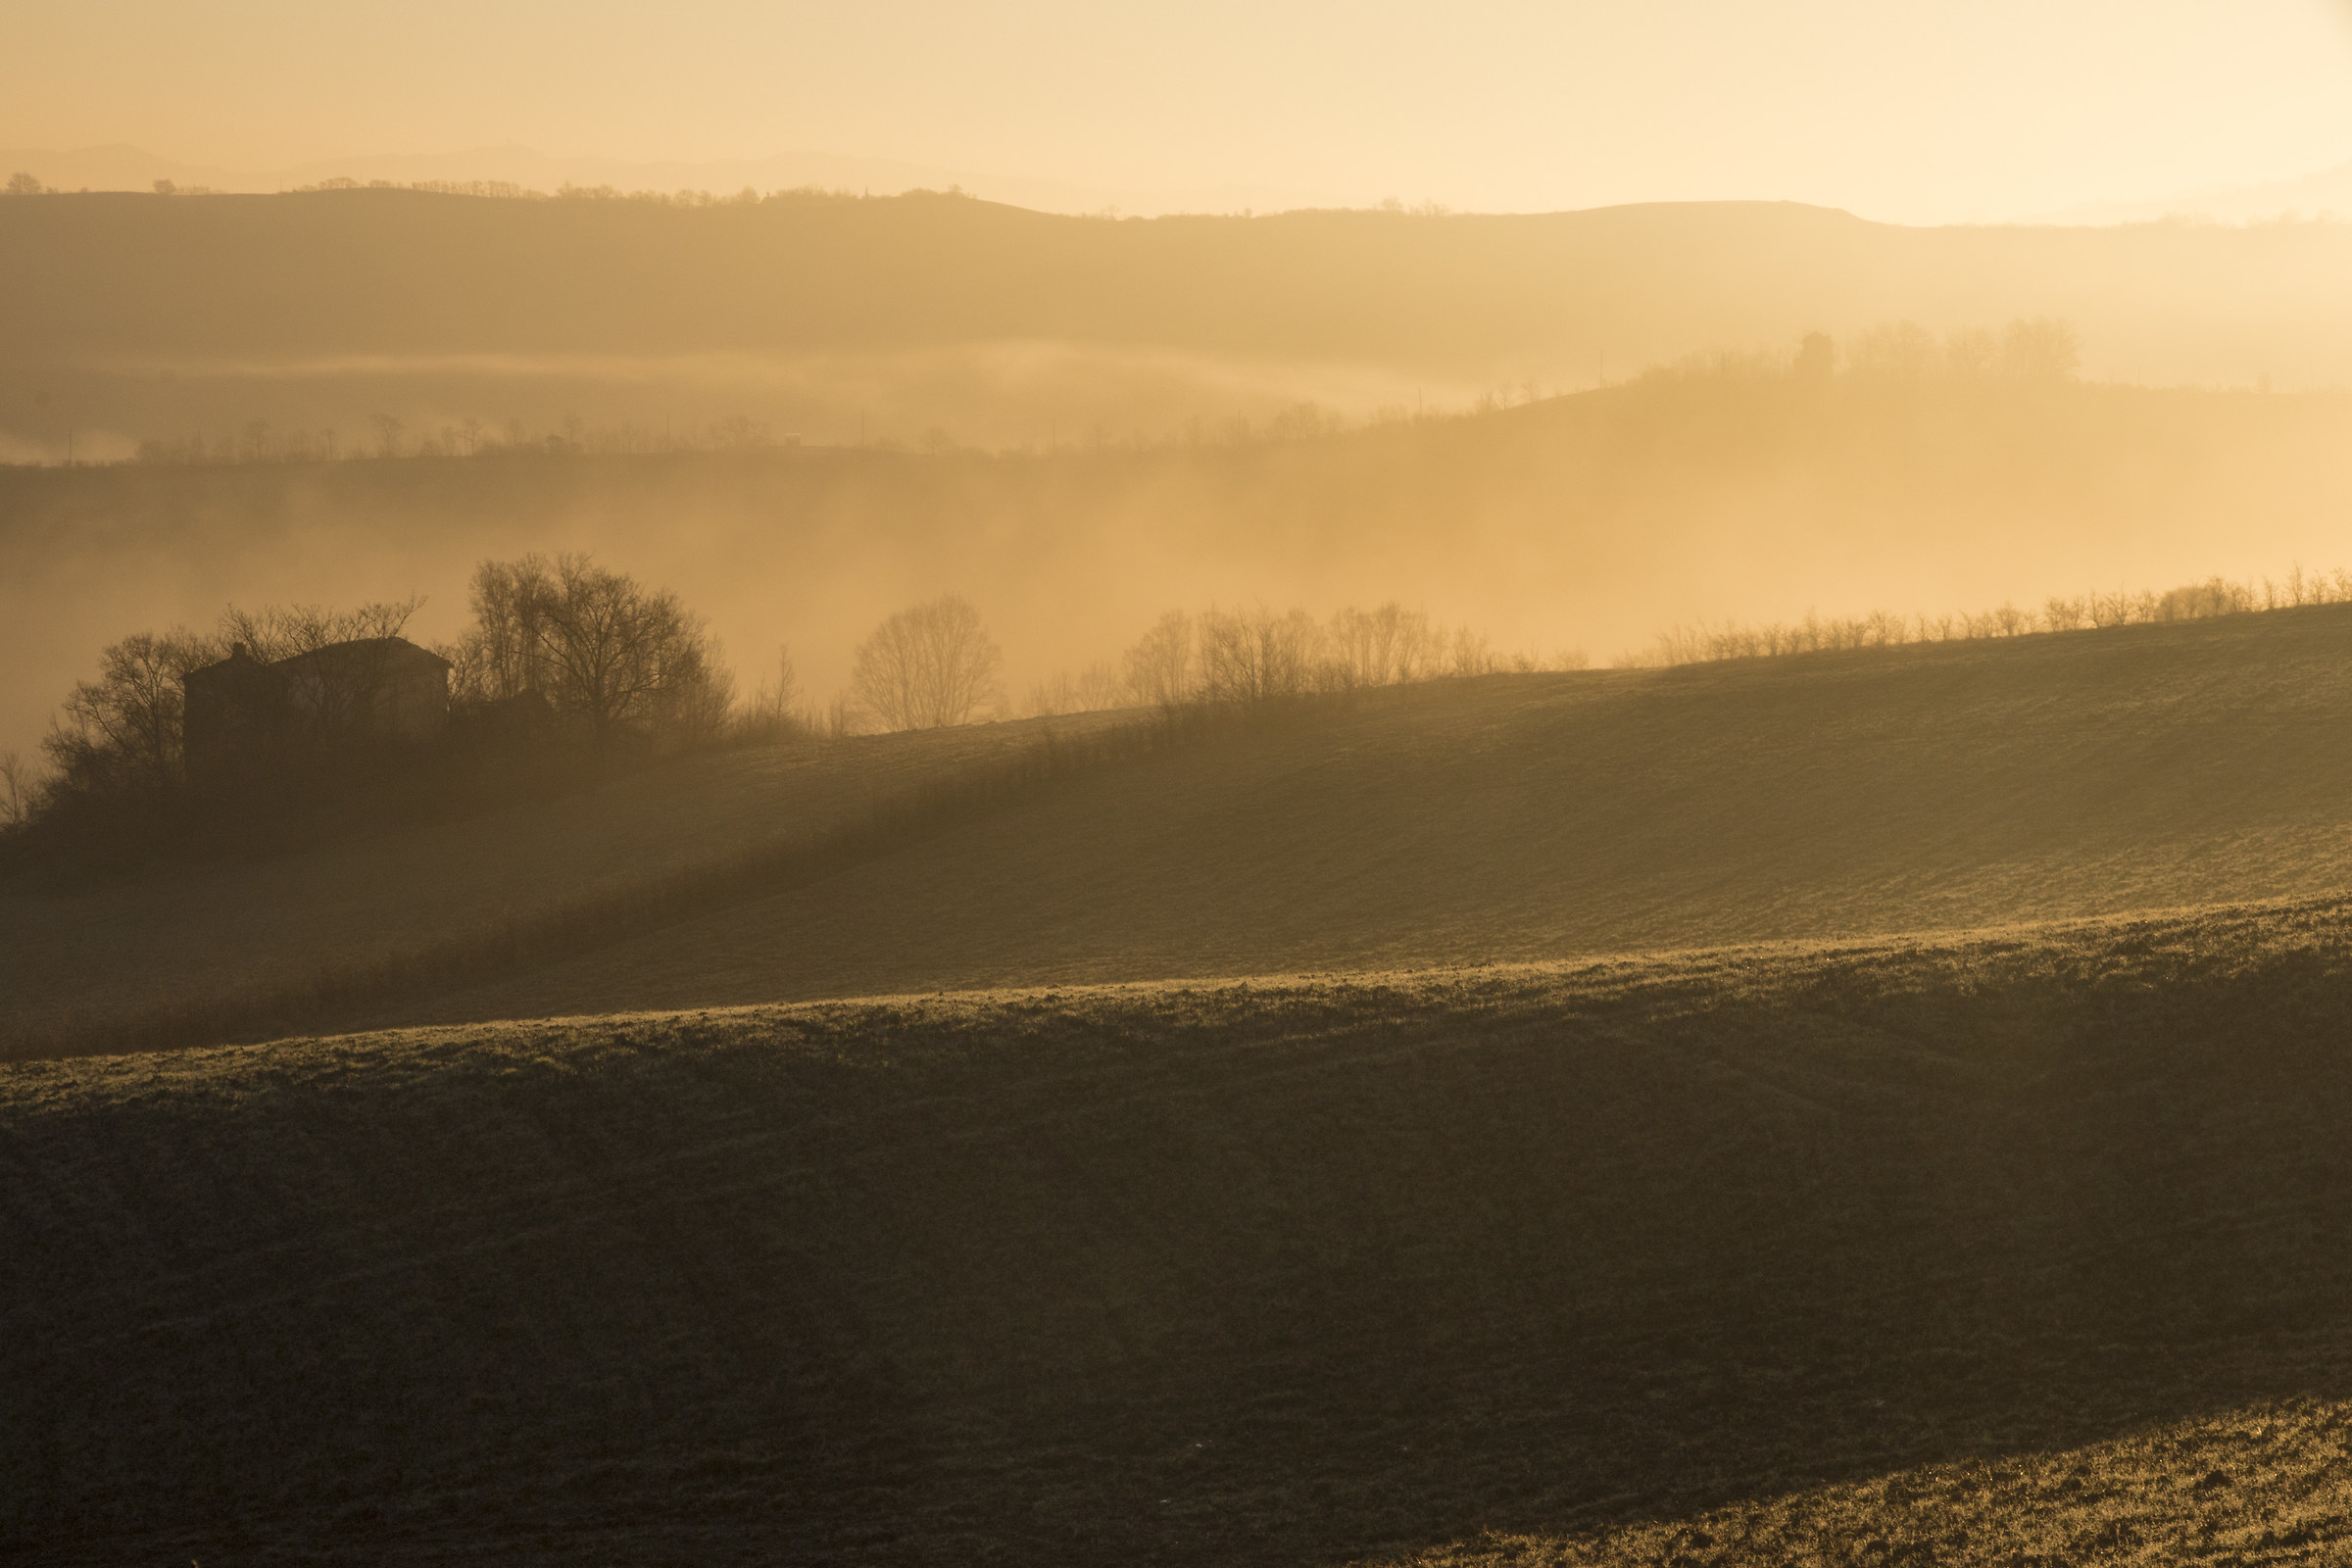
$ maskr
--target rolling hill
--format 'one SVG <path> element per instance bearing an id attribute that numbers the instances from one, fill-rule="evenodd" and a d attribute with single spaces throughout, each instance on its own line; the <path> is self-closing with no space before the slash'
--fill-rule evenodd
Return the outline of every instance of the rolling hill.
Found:
<path id="1" fill-rule="evenodd" d="M 336 190 L 265 196 L 44 195 L 0 206 L 0 463 L 127 460 L 148 440 L 258 457 L 532 444 L 587 428 L 642 451 L 756 427 L 824 445 L 951 440 L 998 449 L 1175 436 L 1268 418 L 1305 399 L 1359 419 L 1381 409 L 1460 409 L 1496 387 L 1591 388 L 1697 352 L 1788 349 L 1803 332 L 1851 335 L 1904 318 L 1939 333 L 2050 316 L 2075 322 L 2093 377 L 2166 386 L 2328 389 L 2352 379 L 2352 325 L 2338 286 L 2352 244 L 2343 224 L 1903 228 L 1785 202 L 1666 204 L 1523 216 L 1322 212 L 1117 220 L 1056 216 L 925 192 L 874 201 L 805 194 L 705 206 L 625 200 L 504 200 L 399 190 Z"/>
<path id="2" fill-rule="evenodd" d="M 1090 781 L 937 844 L 473 992 L 431 999 L 369 1021 L 448 1021 L 970 987 L 1468 962 L 1997 923 L 2327 891 L 2352 884 L 2352 611 L 2331 608 L 2181 625 L 1641 671 L 1505 678 L 1369 694 L 1351 711 Z"/>
<path id="3" fill-rule="evenodd" d="M 0 893 L 0 990 L 11 1025 L 37 1028 L 237 985 L 281 985 L 320 966 L 354 961 L 552 905 L 595 899 L 731 858 L 746 846 L 820 836 L 865 820 L 873 804 L 1018 754 L 1042 725 L 971 727 L 686 759 L 660 769 L 622 773 L 579 794 L 403 830 L 359 836 L 308 854 L 162 870 L 152 876 L 61 882 L 22 881 Z M 1054 725 L 1054 733 L 1072 739 L 1113 721 L 1110 715 L 1082 715 Z"/>
<path id="4" fill-rule="evenodd" d="M 950 343 L 1027 341 L 1138 344 L 1211 354 L 1380 364 L 1426 372 L 1514 365 L 1555 376 L 1614 347 L 1624 367 L 1727 343 L 1783 342 L 1813 326 L 1844 331 L 1906 314 L 1939 326 L 2039 314 L 2072 315 L 2108 349 L 2183 362 L 2165 378 L 2221 374 L 2197 356 L 2277 352 L 2276 372 L 2299 381 L 2340 374 L 2348 319 L 2332 279 L 2352 239 L 2341 225 L 1907 228 L 1788 202 L 1660 203 L 1531 216 L 1324 211 L 1116 220 L 1057 216 L 931 192 L 869 200 L 808 193 L 706 206 L 616 200 L 529 201 L 368 189 L 177 198 L 100 192 L 13 201 L 0 208 L 0 264 L 13 285 L 0 310 L 0 359 L 33 365 L 111 355 L 229 357 L 258 363 L 362 356 L 865 351 Z"/>
<path id="5" fill-rule="evenodd" d="M 2335 900 L 1978 933 L 1462 970 L 989 994 L 452 1028 L 0 1068 L 0 1541 L 14 1561 L 492 1562 L 563 1556 L 693 1562 L 1633 1563 L 2322 1561 L 2351 1540 L 2352 1341 L 2347 1332 L 2352 922 Z"/>
<path id="6" fill-rule="evenodd" d="M 1006 796 L 933 832 L 866 845 L 850 859 L 609 924 L 576 951 L 542 944 L 514 965 L 347 998 L 321 1010 L 263 1009 L 208 1038 L 972 988 L 1492 961 L 1993 924 L 2322 893 L 2352 885 L 2352 607 L 2331 606 L 2183 623 L 1642 670 L 1493 677 L 1382 690 L 1227 724 Z M 746 846 L 855 822 L 874 800 L 952 781 L 1075 724 L 1062 720 L 733 756 L 633 777 L 566 803 L 352 845 L 329 854 L 74 892 L 20 888 L 0 899 L 9 987 L 20 1025 L 269 989 L 316 969 L 454 939 L 577 895 L 626 899 L 650 878 L 726 863 Z M 1152 724 L 1149 715 L 1103 714 L 1093 725 Z"/>

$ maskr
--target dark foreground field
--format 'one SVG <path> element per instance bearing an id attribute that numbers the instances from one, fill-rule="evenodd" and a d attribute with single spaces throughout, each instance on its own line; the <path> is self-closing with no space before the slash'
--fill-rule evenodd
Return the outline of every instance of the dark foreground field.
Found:
<path id="1" fill-rule="evenodd" d="M 2325 901 L 1839 947 L 1758 948 L 1580 964 L 961 996 L 469 1027 L 0 1067 L 0 1549 L 19 1562 L 1204 1563 L 2325 1562 L 2352 1551 L 2352 907 Z"/>

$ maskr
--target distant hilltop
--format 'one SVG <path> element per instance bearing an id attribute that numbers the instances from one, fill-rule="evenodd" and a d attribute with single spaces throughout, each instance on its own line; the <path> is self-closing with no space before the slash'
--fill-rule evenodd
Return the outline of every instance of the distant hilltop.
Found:
<path id="1" fill-rule="evenodd" d="M 735 192 L 748 187 L 762 191 L 808 187 L 881 195 L 954 187 L 990 200 L 1043 212 L 1072 214 L 1267 210 L 1310 205 L 1301 194 L 1247 185 L 1151 192 L 1105 189 L 1013 175 L 802 149 L 739 160 L 641 162 L 591 156 L 559 157 L 514 143 L 430 154 L 378 154 L 331 158 L 259 171 L 186 162 L 120 143 L 74 149 L 0 149 L 0 178 L 20 171 L 60 191 L 150 191 L 162 180 L 177 188 L 233 193 L 275 193 L 341 178 L 399 183 L 502 183 L 550 194 L 567 186 L 628 190 Z"/>
<path id="2" fill-rule="evenodd" d="M 2020 317 L 2064 317 L 2081 331 L 2086 374 L 2164 382 L 2267 380 L 2281 390 L 2352 382 L 2352 228 L 1902 228 L 1792 202 L 1659 204 L 1521 217 L 1353 210 L 1102 222 L 935 192 L 862 201 L 813 194 L 706 205 L 616 201 L 489 201 L 405 190 L 170 199 L 144 194 L 0 198 L 0 362 L 130 368 L 220 358 L 246 368 L 334 356 L 861 354 L 1006 342 L 1112 345 L 1239 359 L 1337 363 L 1457 379 L 1500 376 L 1572 386 L 1704 349 L 1781 345 L 1816 328 L 1838 333 L 1900 318 L 1935 328 Z"/>

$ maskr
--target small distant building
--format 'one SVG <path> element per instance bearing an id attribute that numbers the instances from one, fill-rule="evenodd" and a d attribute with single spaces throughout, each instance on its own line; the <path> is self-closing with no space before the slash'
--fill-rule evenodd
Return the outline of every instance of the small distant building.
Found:
<path id="1" fill-rule="evenodd" d="M 442 733 L 450 718 L 449 661 L 401 637 L 385 637 L 332 644 L 276 662 L 261 662 L 240 642 L 226 659 L 184 675 L 183 746 L 191 775 L 233 770 L 295 743 L 430 739 Z"/>

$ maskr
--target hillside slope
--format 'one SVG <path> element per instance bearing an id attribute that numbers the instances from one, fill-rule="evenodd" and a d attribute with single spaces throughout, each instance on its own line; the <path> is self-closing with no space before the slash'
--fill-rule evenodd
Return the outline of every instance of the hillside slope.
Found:
<path id="1" fill-rule="evenodd" d="M 507 967 L 248 1018 L 195 1039 L 965 988 L 1515 959 L 1984 924 L 2339 891 L 2352 875 L 2352 606 L 2177 624 L 1719 664 L 1446 681 L 1261 714 L 1011 793 L 927 831 L 869 844 L 848 862 L 603 925 L 592 946 L 542 945 Z M 17 1029 L 302 981 L 320 965 L 370 961 L 588 895 L 626 900 L 659 878 L 728 863 L 746 848 L 862 821 L 872 802 L 972 776 L 1043 739 L 1153 721 L 1113 713 L 719 758 L 637 776 L 567 802 L 350 845 L 325 854 L 64 894 L 22 888 L 0 898 L 0 972 Z"/>
<path id="2" fill-rule="evenodd" d="M 1764 1562 L 1872 1539 L 1918 1561 L 2321 1560 L 2352 1540 L 2343 1439 L 2352 1426 L 2352 916 L 2336 903 L 1832 948 L 1758 949 L 1584 965 L 989 996 L 455 1029 L 0 1069 L 0 1539 L 14 1561 L 472 1562 L 564 1555 L 637 1561 L 1299 1563 L 1428 1549 L 1473 1562 L 1584 1561 Z"/>
<path id="3" fill-rule="evenodd" d="M 863 818 L 872 803 L 1020 752 L 1043 726 L 1008 724 L 858 739 L 837 745 L 763 749 L 689 758 L 613 777 L 565 798 L 521 803 L 494 812 L 357 838 L 299 856 L 176 867 L 88 886 L 21 883 L 0 891 L 0 1026 L 36 1029 L 231 986 L 267 985 L 494 921 L 510 912 L 596 897 L 769 843 L 821 833 Z M 1056 734 L 1077 735 L 1113 720 L 1107 714 L 1059 720 Z"/>
<path id="4" fill-rule="evenodd" d="M 2352 876 L 2352 608 L 2332 607 L 2197 623 L 1669 669 L 1513 677 L 1367 694 L 1350 709 L 1091 779 L 934 845 L 493 986 L 368 1016 L 370 1023 L 514 1017 L 972 987 L 1492 960 L 2004 922 L 2337 890 Z"/>

